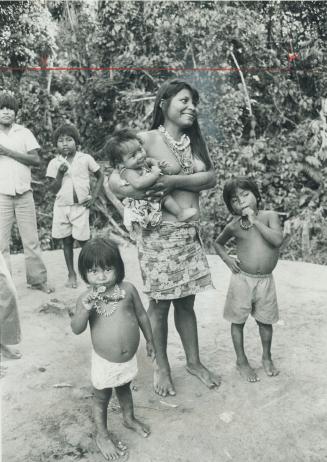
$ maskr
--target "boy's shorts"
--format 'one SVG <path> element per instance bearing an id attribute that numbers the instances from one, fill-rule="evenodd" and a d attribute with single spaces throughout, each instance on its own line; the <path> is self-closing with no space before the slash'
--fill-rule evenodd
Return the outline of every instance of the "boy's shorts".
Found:
<path id="1" fill-rule="evenodd" d="M 70 236 L 79 241 L 87 241 L 90 237 L 89 214 L 89 209 L 81 205 L 77 204 L 66 206 L 56 206 L 55 203 L 53 212 L 52 237 L 56 239 L 62 239 Z"/>
<path id="2" fill-rule="evenodd" d="M 224 310 L 224 318 L 229 321 L 236 324 L 244 324 L 250 314 L 258 321 L 265 324 L 271 324 L 277 322 L 279 318 L 277 299 L 273 274 L 259 275 L 253 275 L 242 271 L 238 273 L 232 273 L 230 284 L 227 294 Z"/>

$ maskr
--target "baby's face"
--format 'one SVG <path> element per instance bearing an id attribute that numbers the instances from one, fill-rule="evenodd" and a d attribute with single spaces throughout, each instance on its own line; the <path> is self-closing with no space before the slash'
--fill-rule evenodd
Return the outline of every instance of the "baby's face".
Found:
<path id="1" fill-rule="evenodd" d="M 88 283 L 94 286 L 99 286 L 104 285 L 108 287 L 114 286 L 117 280 L 115 268 L 111 266 L 108 266 L 104 268 L 102 268 L 99 266 L 94 266 L 93 268 L 89 269 L 87 273 L 87 277 Z"/>
<path id="2" fill-rule="evenodd" d="M 146 153 L 143 147 L 139 141 L 136 139 L 124 143 L 123 146 L 124 153 L 122 156 L 123 163 L 125 167 L 131 169 L 136 170 L 141 168 L 145 165 Z"/>
<path id="3" fill-rule="evenodd" d="M 257 200 L 255 196 L 250 190 L 246 190 L 239 188 L 237 188 L 234 195 L 231 200 L 231 205 L 236 215 L 242 215 L 242 211 L 246 208 L 249 207 L 256 212 L 257 208 Z"/>

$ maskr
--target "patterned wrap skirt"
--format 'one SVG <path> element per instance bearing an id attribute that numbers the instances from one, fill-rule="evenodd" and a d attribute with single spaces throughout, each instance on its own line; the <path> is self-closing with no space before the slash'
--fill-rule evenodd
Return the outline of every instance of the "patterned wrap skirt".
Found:
<path id="1" fill-rule="evenodd" d="M 165 221 L 153 229 L 141 229 L 137 239 L 137 245 L 140 265 L 144 286 L 144 292 L 153 300 L 170 300 L 182 298 L 203 291 L 214 288 L 208 263 L 200 237 L 198 223 L 189 223 L 171 222 Z"/>

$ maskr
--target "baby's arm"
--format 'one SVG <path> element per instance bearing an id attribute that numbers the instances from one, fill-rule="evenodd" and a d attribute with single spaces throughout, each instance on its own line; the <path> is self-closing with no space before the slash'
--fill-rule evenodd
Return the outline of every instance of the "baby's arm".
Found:
<path id="1" fill-rule="evenodd" d="M 240 272 L 240 266 L 239 268 L 240 261 L 236 258 L 229 256 L 224 247 L 228 240 L 235 236 L 234 235 L 232 227 L 232 224 L 228 224 L 224 229 L 218 237 L 214 243 L 214 246 L 218 255 L 220 256 L 225 263 L 230 269 L 234 273 Z"/>
<path id="2" fill-rule="evenodd" d="M 158 179 L 161 173 L 161 169 L 157 166 L 153 166 L 150 172 L 144 175 L 140 175 L 138 171 L 129 169 L 125 169 L 123 173 L 124 173 L 124 177 L 130 185 L 137 190 L 145 190 L 154 184 Z"/>
<path id="3" fill-rule="evenodd" d="M 266 241 L 274 247 L 279 248 L 283 241 L 283 235 L 278 215 L 277 213 L 272 211 L 268 212 L 269 213 L 268 220 L 268 226 L 266 225 L 258 219 L 252 209 L 248 207 L 242 211 L 247 215 L 249 220 L 257 229 Z"/>
<path id="4" fill-rule="evenodd" d="M 133 301 L 134 306 L 135 314 L 138 320 L 138 323 L 146 340 L 146 345 L 147 353 L 153 360 L 155 357 L 155 349 L 153 344 L 153 340 L 152 331 L 149 319 L 138 293 L 136 289 L 133 285 L 129 283 L 131 290 Z"/>
<path id="5" fill-rule="evenodd" d="M 75 311 L 71 318 L 71 327 L 73 332 L 77 335 L 85 331 L 89 320 L 90 313 L 92 308 L 87 304 L 85 300 L 89 292 L 83 294 L 78 298 Z"/>

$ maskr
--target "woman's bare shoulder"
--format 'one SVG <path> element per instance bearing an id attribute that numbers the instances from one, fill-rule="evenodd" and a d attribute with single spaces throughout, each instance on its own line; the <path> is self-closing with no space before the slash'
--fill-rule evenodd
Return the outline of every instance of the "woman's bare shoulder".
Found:
<path id="1" fill-rule="evenodd" d="M 161 139 L 159 132 L 156 130 L 152 130 L 148 131 L 140 132 L 138 135 L 144 144 L 145 149 L 148 145 L 153 145 L 157 140 Z"/>

